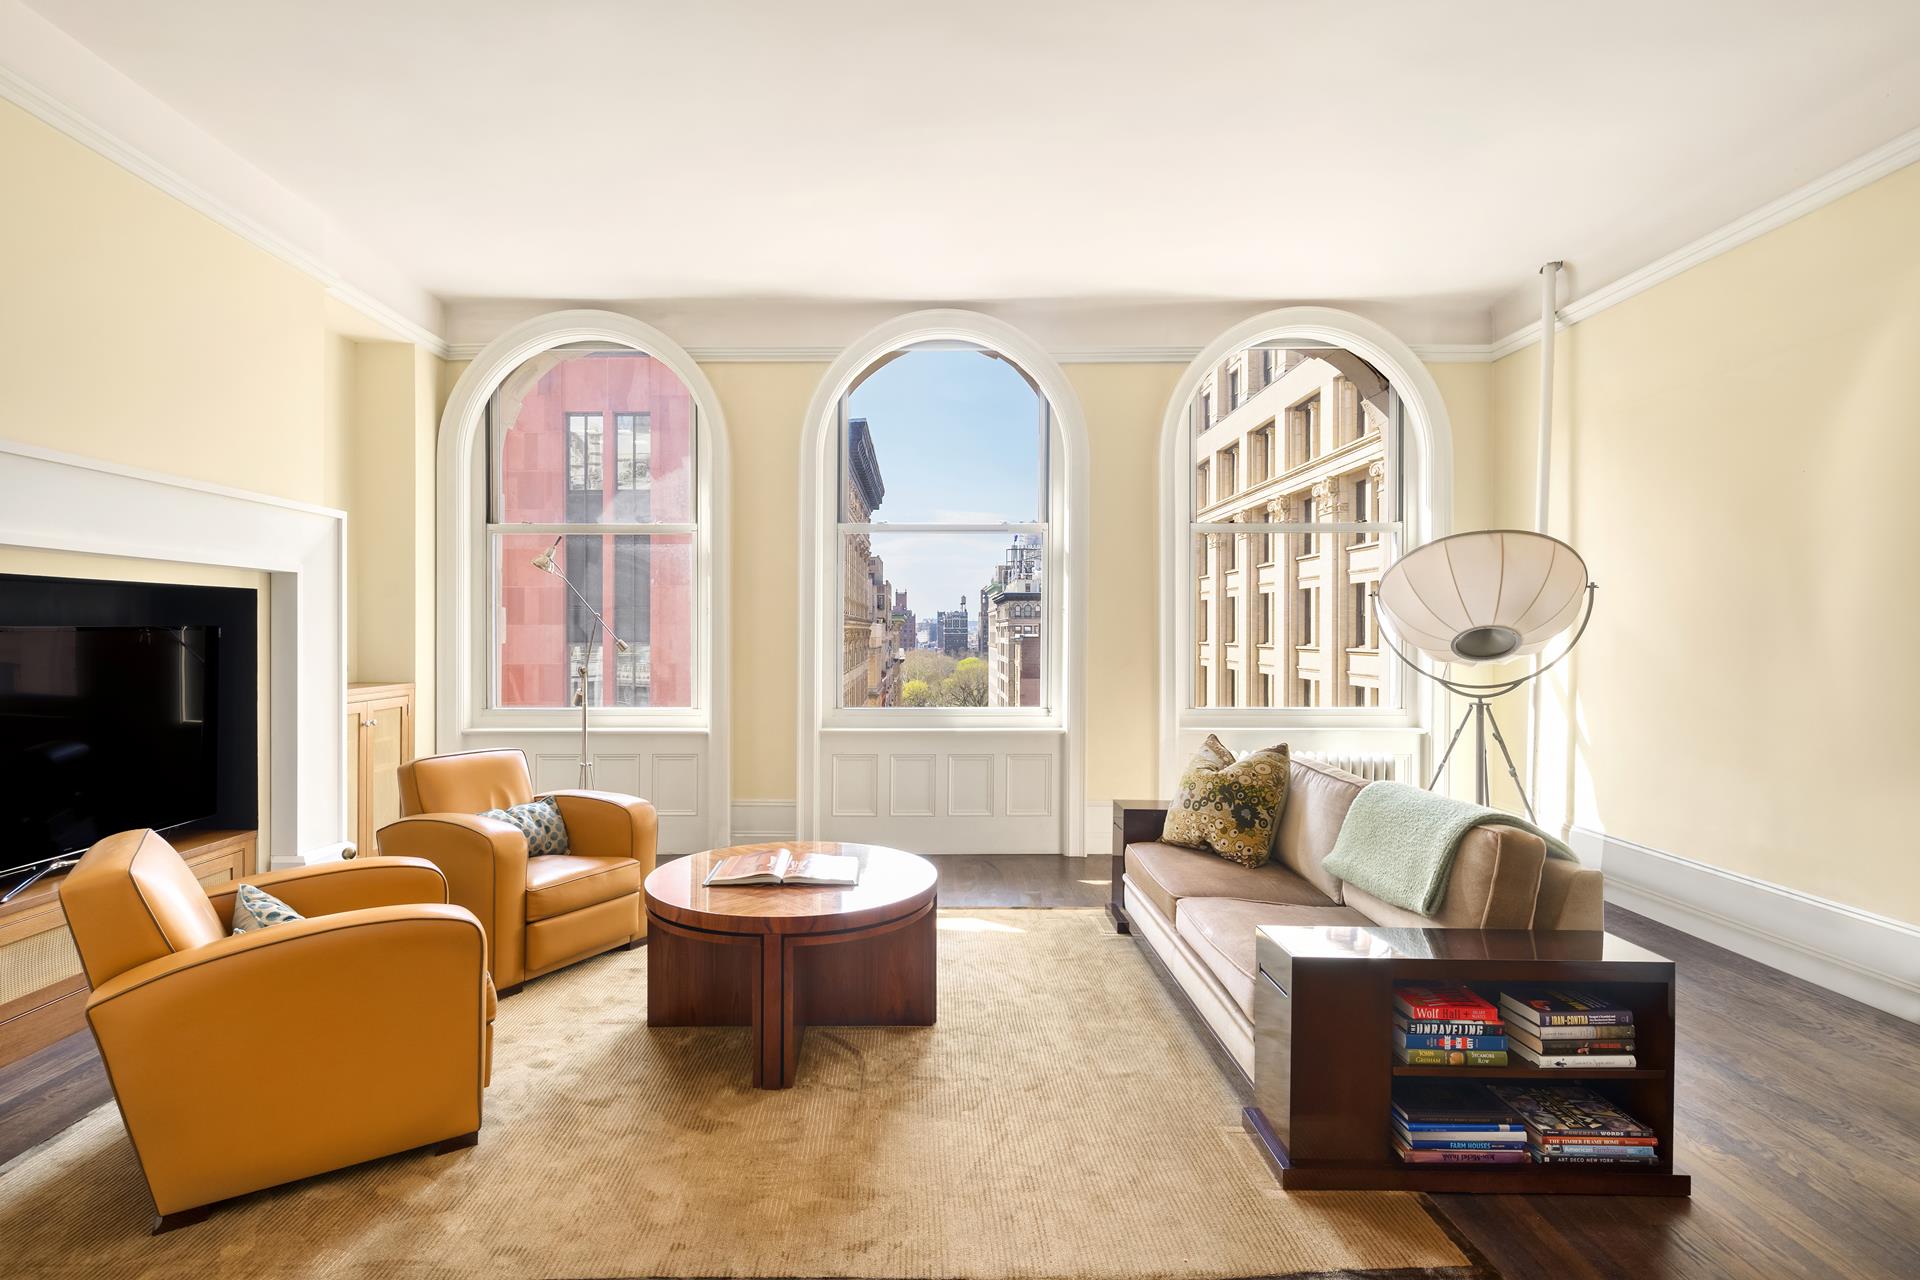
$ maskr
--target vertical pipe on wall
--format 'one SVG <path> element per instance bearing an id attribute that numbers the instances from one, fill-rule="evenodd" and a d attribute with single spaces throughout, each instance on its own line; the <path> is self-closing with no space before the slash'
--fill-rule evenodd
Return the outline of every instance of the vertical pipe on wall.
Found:
<path id="1" fill-rule="evenodd" d="M 1559 275 L 1564 263 L 1556 259 L 1540 267 L 1541 292 L 1540 388 L 1537 445 L 1537 470 L 1534 525 L 1537 532 L 1547 534 L 1550 510 L 1552 413 L 1554 383 L 1554 353 L 1557 317 L 1557 292 Z M 1529 690 L 1527 794 L 1539 798 L 1539 761 L 1541 739 L 1542 680 L 1535 678 Z M 1537 672 L 1540 659 L 1536 656 L 1534 663 Z"/>

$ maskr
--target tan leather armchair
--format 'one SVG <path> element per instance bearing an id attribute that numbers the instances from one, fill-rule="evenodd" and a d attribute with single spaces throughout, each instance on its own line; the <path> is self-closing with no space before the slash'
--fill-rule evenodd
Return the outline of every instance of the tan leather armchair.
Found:
<path id="1" fill-rule="evenodd" d="M 434 866 L 411 858 L 334 863 L 247 877 L 309 918 L 235 935 L 229 933 L 235 885 L 209 896 L 174 849 L 152 830 L 115 834 L 90 848 L 60 887 L 60 900 L 93 990 L 86 1009 L 125 1125 L 155 1203 L 155 1232 L 196 1221 L 220 1200 L 430 1144 L 447 1151 L 476 1141 L 489 1065 L 494 994 L 486 973 L 484 932 L 472 913 L 446 902 L 446 880 Z M 190 1073 L 218 1067 L 218 1090 Z"/>
<path id="2" fill-rule="evenodd" d="M 484 923 L 490 944 L 490 969 L 501 996 L 512 995 L 523 982 L 616 947 L 638 947 L 647 936 L 640 886 L 654 867 L 658 819 L 652 804 L 634 797 L 599 791 L 565 790 L 552 793 L 569 834 L 568 855 L 528 857 L 523 833 L 507 823 L 479 816 L 483 811 L 525 803 L 535 798 L 525 757 L 519 750 L 493 750 L 427 757 L 400 766 L 402 819 L 378 831 L 381 854 L 421 857 L 440 867 L 448 879 L 452 901 L 468 908 Z"/>

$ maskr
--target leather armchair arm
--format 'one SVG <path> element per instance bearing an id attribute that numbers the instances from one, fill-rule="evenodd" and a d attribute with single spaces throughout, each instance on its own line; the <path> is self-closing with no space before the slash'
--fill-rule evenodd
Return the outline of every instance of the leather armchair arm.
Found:
<path id="1" fill-rule="evenodd" d="M 93 991 L 87 1011 L 135 1149 L 163 1215 L 253 1190 L 478 1130 L 486 1059 L 485 940 L 478 921 L 459 906 L 424 904 L 345 912 L 283 924 L 168 955 L 124 972 Z M 218 1088 L 182 1088 L 183 1063 L 227 1062 Z"/>
<path id="2" fill-rule="evenodd" d="M 222 923 L 230 925 L 239 884 L 252 884 L 276 896 L 307 918 L 379 906 L 449 902 L 447 879 L 435 864 L 419 858 L 377 857 L 319 864 L 246 876 L 229 885 L 209 889 L 209 898 Z"/>
<path id="3" fill-rule="evenodd" d="M 1547 858 L 1544 863 L 1533 928 L 1538 931 L 1553 930 L 1604 930 L 1603 876 L 1601 870 L 1556 858 Z"/>
<path id="4" fill-rule="evenodd" d="M 505 991 L 523 982 L 527 850 L 524 835 L 510 824 L 470 814 L 432 813 L 403 818 L 378 830 L 378 841 L 383 855 L 425 859 L 440 869 L 446 877 L 450 901 L 471 911 L 483 924 L 491 951 L 489 965 L 497 986 Z"/>
<path id="5" fill-rule="evenodd" d="M 643 879 L 655 866 L 658 821 L 655 807 L 644 799 L 616 793 L 584 790 L 563 790 L 550 793 L 567 828 L 571 851 L 582 856 L 631 858 L 640 862 Z"/>

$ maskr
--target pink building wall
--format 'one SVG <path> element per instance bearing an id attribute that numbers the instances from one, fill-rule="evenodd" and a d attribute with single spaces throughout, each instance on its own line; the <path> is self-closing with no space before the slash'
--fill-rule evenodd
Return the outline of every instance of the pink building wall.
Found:
<path id="1" fill-rule="evenodd" d="M 689 391 L 673 372 L 656 359 L 637 355 L 571 355 L 546 372 L 524 397 L 502 441 L 498 522 L 556 523 L 602 521 L 692 522 L 695 518 L 693 431 L 695 410 Z M 570 596 L 564 581 L 534 568 L 532 562 L 553 540 L 553 535 L 509 535 L 501 539 L 499 598 L 504 614 L 498 704 L 506 707 L 563 706 L 571 704 L 573 679 L 567 663 L 566 623 Z M 651 645 L 651 706 L 692 705 L 692 538 L 683 536 L 654 536 L 647 578 L 650 634 L 620 633 L 623 640 Z M 602 415 L 600 491 L 594 512 L 568 514 L 568 413 Z M 651 414 L 651 490 L 616 490 L 616 414 Z M 598 608 L 617 627 L 614 537 L 602 538 Z M 604 640 L 600 651 L 601 703 L 613 702 L 616 654 Z M 556 563 L 565 569 L 566 542 L 556 552 Z M 650 515 L 640 495 L 651 492 Z"/>

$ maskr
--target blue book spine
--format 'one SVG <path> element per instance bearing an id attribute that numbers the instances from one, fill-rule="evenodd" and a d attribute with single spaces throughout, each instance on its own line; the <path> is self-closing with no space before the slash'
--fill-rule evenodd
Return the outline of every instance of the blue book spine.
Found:
<path id="1" fill-rule="evenodd" d="M 1410 1120 L 1396 1107 L 1393 1116 L 1395 1123 L 1412 1131 L 1427 1130 L 1445 1130 L 1472 1129 L 1501 1134 L 1509 1133 L 1526 1134 L 1526 1125 L 1522 1122 L 1495 1122 L 1452 1120 L 1436 1121 Z"/>
<path id="2" fill-rule="evenodd" d="M 1396 1031 L 1396 1040 L 1404 1048 L 1413 1049 L 1507 1050 L 1509 1046 L 1506 1035 L 1476 1035 L 1472 1036 L 1423 1034 Z"/>

